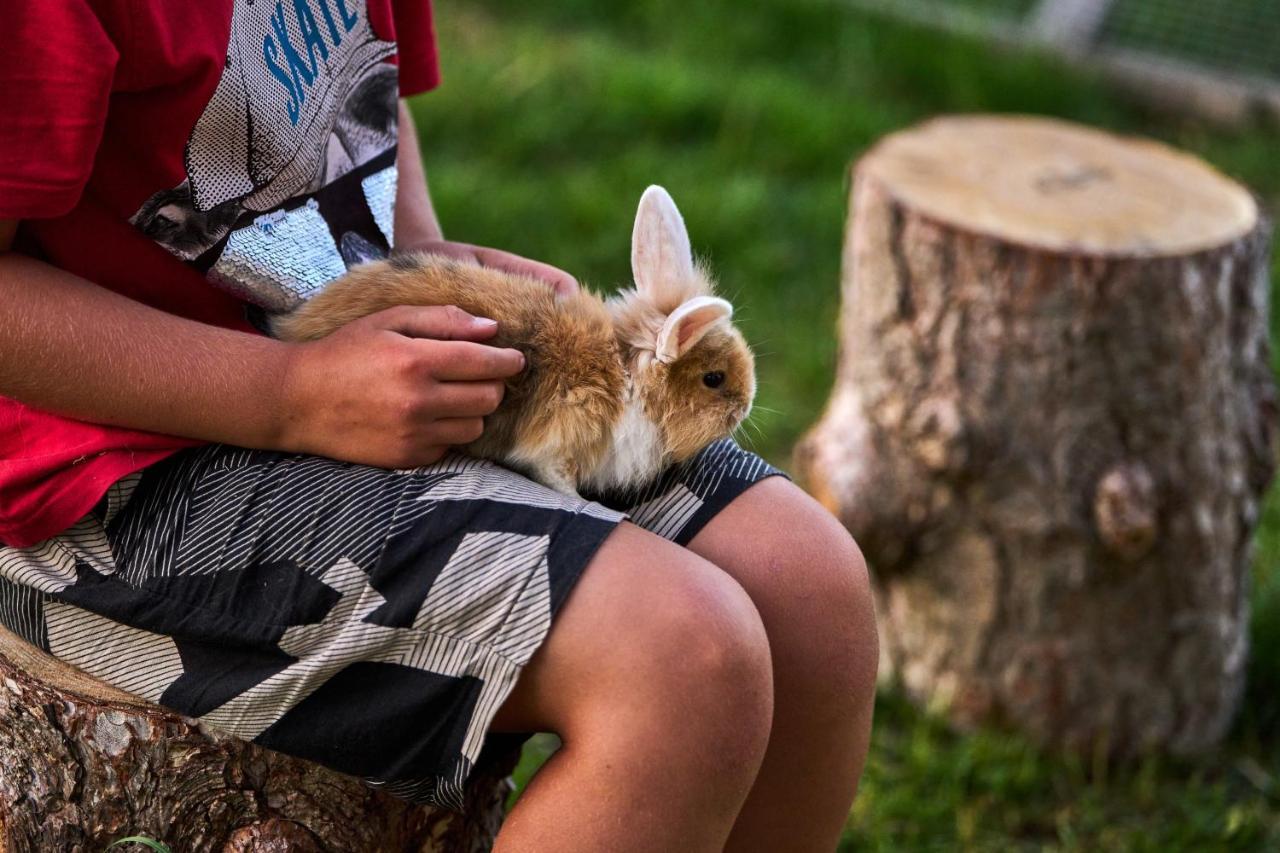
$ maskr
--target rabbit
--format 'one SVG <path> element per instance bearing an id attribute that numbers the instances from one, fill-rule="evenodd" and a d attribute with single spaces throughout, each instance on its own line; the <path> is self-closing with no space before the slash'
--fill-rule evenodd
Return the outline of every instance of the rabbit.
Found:
<path id="1" fill-rule="evenodd" d="M 640 199 L 633 230 L 631 256 L 635 287 L 606 300 L 584 290 L 571 295 L 558 295 L 543 281 L 421 253 L 393 254 L 390 258 L 356 266 L 302 306 L 272 322 L 272 333 L 287 341 L 313 341 L 360 317 L 397 305 L 452 305 L 499 323 L 493 345 L 520 349 L 526 357 L 526 369 L 507 382 L 503 403 L 486 418 L 483 436 L 463 449 L 471 455 L 498 461 L 565 495 L 635 489 L 655 479 L 666 467 L 689 459 L 712 442 L 733 433 L 749 412 L 755 395 L 754 357 L 741 333 L 731 323 L 732 305 L 716 295 L 708 272 L 694 260 L 684 222 L 668 192 L 651 185 Z"/>

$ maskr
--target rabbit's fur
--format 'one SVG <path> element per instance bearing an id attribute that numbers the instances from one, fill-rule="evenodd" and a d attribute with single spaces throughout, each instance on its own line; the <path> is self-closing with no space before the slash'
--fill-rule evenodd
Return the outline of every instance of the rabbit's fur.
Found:
<path id="1" fill-rule="evenodd" d="M 407 254 L 357 266 L 295 311 L 274 321 L 273 331 L 286 341 L 318 340 L 354 319 L 397 305 L 452 305 L 499 323 L 492 345 L 519 349 L 526 355 L 526 370 L 508 381 L 500 408 L 486 418 L 484 436 L 464 448 L 469 453 L 506 464 L 565 494 L 642 486 L 669 465 L 686 460 L 716 439 L 732 434 L 749 411 L 755 390 L 753 357 L 742 336 L 730 323 L 732 306 L 714 295 L 709 276 L 694 262 L 683 220 L 666 190 L 651 186 L 641 199 L 633 232 L 632 263 L 636 287 L 605 301 L 585 290 L 569 296 L 557 295 L 545 282 L 426 254 Z"/>

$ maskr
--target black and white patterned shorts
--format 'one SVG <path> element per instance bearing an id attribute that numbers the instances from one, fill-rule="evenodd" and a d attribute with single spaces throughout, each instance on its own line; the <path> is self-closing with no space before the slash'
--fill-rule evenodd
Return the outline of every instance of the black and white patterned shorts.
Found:
<path id="1" fill-rule="evenodd" d="M 463 784 L 479 757 L 491 720 L 596 550 L 623 516 L 682 545 L 748 486 L 779 471 L 726 439 L 641 490 L 592 502 L 565 497 L 489 462 L 454 455 L 426 468 L 392 471 L 314 457 L 216 446 L 188 450 L 114 485 L 100 506 L 65 533 L 28 548 L 0 548 L 0 622 L 28 641 L 104 681 L 245 739 L 360 777 L 408 799 L 460 809 Z"/>

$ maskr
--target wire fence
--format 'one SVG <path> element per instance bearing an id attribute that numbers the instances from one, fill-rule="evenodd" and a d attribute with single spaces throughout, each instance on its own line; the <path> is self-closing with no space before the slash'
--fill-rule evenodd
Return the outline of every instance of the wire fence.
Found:
<path id="1" fill-rule="evenodd" d="M 1280 0 L 1122 0 L 1115 0 L 1100 30 L 1099 44 L 1117 45 L 1183 59 L 1228 72 L 1262 75 L 1280 84 Z"/>
<path id="2" fill-rule="evenodd" d="M 1057 51 L 1083 63 L 1099 66 L 1153 96 L 1232 119 L 1262 106 L 1280 117 L 1280 0 L 847 0 L 855 5 L 931 26 Z"/>

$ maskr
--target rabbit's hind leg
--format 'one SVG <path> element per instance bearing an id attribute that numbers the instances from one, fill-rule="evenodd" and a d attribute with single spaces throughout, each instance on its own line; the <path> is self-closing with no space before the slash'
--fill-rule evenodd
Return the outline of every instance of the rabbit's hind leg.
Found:
<path id="1" fill-rule="evenodd" d="M 538 432 L 525 430 L 523 435 L 519 435 L 509 448 L 497 456 L 501 461 L 535 481 L 567 496 L 579 497 L 576 455 L 573 451 L 580 449 L 571 445 L 566 449 L 566 436 L 560 428 Z"/>
<path id="2" fill-rule="evenodd" d="M 576 480 L 571 476 L 567 466 L 558 461 L 551 462 L 533 466 L 530 470 L 532 479 L 564 495 L 576 498 L 582 498 L 577 490 Z"/>

